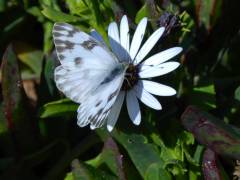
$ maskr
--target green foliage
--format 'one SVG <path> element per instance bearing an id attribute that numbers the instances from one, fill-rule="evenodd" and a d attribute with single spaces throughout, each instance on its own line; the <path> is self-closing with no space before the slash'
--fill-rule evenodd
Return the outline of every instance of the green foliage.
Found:
<path id="1" fill-rule="evenodd" d="M 161 158 L 159 156 L 157 152 L 156 146 L 152 144 L 147 142 L 147 138 L 142 135 L 132 134 L 126 134 L 122 132 L 115 132 L 114 136 L 120 144 L 122 144 L 124 148 L 125 148 L 131 159 L 135 165 L 140 174 L 144 177 L 149 167 L 154 164 L 157 164 L 160 168 L 163 167 L 163 162 Z M 144 154 L 148 154 L 147 156 L 143 156 Z"/>
<path id="2" fill-rule="evenodd" d="M 213 85 L 209 85 L 207 86 L 199 87 L 195 87 L 193 90 L 193 91 L 191 99 L 191 104 L 200 106 L 201 107 L 207 110 L 209 110 L 213 108 L 216 108 L 216 104 L 215 93 L 214 87 Z M 199 99 L 202 99 L 200 102 Z"/>
<path id="3" fill-rule="evenodd" d="M 45 6 L 42 11 L 42 14 L 51 20 L 55 22 L 77 22 L 81 21 L 81 18 L 73 16 L 74 15 L 69 15 L 59 11 L 53 9 L 49 7 Z"/>
<path id="4" fill-rule="evenodd" d="M 0 143 L 0 179 L 63 179 L 67 180 L 90 179 L 137 179 L 152 180 L 188 179 L 192 180 L 207 179 L 232 179 L 234 159 L 240 159 L 240 133 L 239 128 L 240 102 L 240 78 L 239 74 L 240 38 L 239 31 L 240 25 L 238 9 L 239 1 L 203 0 L 163 1 L 146 0 L 148 1 L 84 0 L 75 1 L 71 0 L 41 0 L 37 1 L 23 0 L 0 0 L 0 55 L 2 58 L 1 64 Z M 163 110 L 158 112 L 141 107 L 143 119 L 140 127 L 133 126 L 127 116 L 124 108 L 115 129 L 110 133 L 104 128 L 93 131 L 88 128 L 78 128 L 76 120 L 76 112 L 79 105 L 64 97 L 56 88 L 53 74 L 58 62 L 54 49 L 52 38 L 52 27 L 55 22 L 67 22 L 88 33 L 91 29 L 95 29 L 101 34 L 108 45 L 107 30 L 108 24 L 114 20 L 118 22 L 123 14 L 127 15 L 129 20 L 131 33 L 135 30 L 136 25 L 143 17 L 147 16 L 149 20 L 146 37 L 158 28 L 160 16 L 167 11 L 178 17 L 179 27 L 170 29 L 170 33 L 162 38 L 153 50 L 152 54 L 173 46 L 181 46 L 185 50 L 177 59 L 181 64 L 179 70 L 166 76 L 158 78 L 159 82 L 169 85 L 177 89 L 177 96 L 169 98 L 159 97 Z"/>
<path id="5" fill-rule="evenodd" d="M 73 103 L 72 102 L 71 100 L 67 99 L 63 99 L 56 101 L 45 104 L 40 111 L 40 117 L 43 118 L 58 116 L 62 116 L 67 114 L 68 116 L 70 113 L 74 113 L 77 109 L 78 105 Z"/>
<path id="6" fill-rule="evenodd" d="M 239 101 L 240 101 L 240 87 L 238 87 L 235 91 L 235 99 Z"/>
<path id="7" fill-rule="evenodd" d="M 146 4 L 144 4 L 141 9 L 140 9 L 136 15 L 135 19 L 135 23 L 139 23 L 142 18 L 147 16 L 147 12 L 148 14 L 147 9 L 147 8 Z"/>

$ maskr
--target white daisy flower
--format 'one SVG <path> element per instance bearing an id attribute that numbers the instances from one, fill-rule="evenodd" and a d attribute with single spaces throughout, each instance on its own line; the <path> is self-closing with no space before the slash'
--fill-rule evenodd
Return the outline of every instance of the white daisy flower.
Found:
<path id="1" fill-rule="evenodd" d="M 122 88 L 110 113 L 108 117 L 107 124 L 107 130 L 112 131 L 115 125 L 119 115 L 125 96 L 126 96 L 126 103 L 129 116 L 131 120 L 135 125 L 139 125 L 141 121 L 141 113 L 139 105 L 138 99 L 143 103 L 151 108 L 158 110 L 160 110 L 163 108 L 159 102 L 153 95 L 164 96 L 171 96 L 176 94 L 176 91 L 172 88 L 168 86 L 144 79 L 151 78 L 163 75 L 168 73 L 176 69 L 180 64 L 177 62 L 167 61 L 177 55 L 182 51 L 182 47 L 175 47 L 165 50 L 154 55 L 150 57 L 145 60 L 144 59 L 161 37 L 163 35 L 165 28 L 161 27 L 154 32 L 140 48 L 145 32 L 147 24 L 147 19 L 146 17 L 141 20 L 136 29 L 132 39 L 131 46 L 130 44 L 128 20 L 125 14 L 121 19 L 119 31 L 116 22 L 112 22 L 108 28 L 108 32 L 110 43 L 112 50 L 117 56 L 121 61 L 125 61 L 129 62 L 129 64 L 125 77 Z M 128 54 L 123 53 L 122 46 Z M 121 43 L 121 46 L 117 45 Z"/>
<path id="2" fill-rule="evenodd" d="M 171 87 L 146 79 L 164 75 L 174 70 L 179 66 L 179 62 L 167 61 L 177 55 L 182 51 L 182 47 L 174 47 L 158 53 L 146 59 L 145 58 L 150 51 L 158 41 L 164 32 L 165 28 L 161 27 L 154 32 L 140 48 L 145 32 L 147 24 L 147 17 L 143 18 L 138 25 L 133 36 L 131 44 L 130 42 L 128 21 L 126 15 L 121 18 L 119 30 L 116 22 L 109 23 L 108 32 L 108 36 L 113 55 L 108 49 L 102 37 L 94 30 L 90 31 L 93 38 L 66 23 L 56 23 L 53 30 L 54 42 L 61 65 L 56 68 L 55 73 L 55 79 L 58 89 L 64 93 L 67 97 L 80 104 L 78 111 L 78 126 L 83 127 L 90 124 L 91 129 L 102 127 L 106 121 L 108 131 L 112 131 L 116 123 L 122 107 L 125 97 L 128 113 L 131 120 L 135 125 L 139 125 L 141 121 L 141 113 L 138 100 L 150 107 L 157 110 L 161 110 L 162 106 L 159 102 L 153 95 L 162 96 L 171 96 L 176 94 L 176 91 Z"/>

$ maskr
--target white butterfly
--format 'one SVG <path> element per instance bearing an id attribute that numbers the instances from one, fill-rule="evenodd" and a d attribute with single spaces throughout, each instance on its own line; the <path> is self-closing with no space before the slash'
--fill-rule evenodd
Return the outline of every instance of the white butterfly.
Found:
<path id="1" fill-rule="evenodd" d="M 141 120 L 141 116 L 138 102 L 136 97 L 138 97 L 142 102 L 155 109 L 161 109 L 161 105 L 149 92 L 153 94 L 166 96 L 176 94 L 175 90 L 167 86 L 153 82 L 139 79 L 144 78 L 153 77 L 168 73 L 178 67 L 179 63 L 175 62 L 164 62 L 181 52 L 182 49 L 178 47 L 172 48 L 152 56 L 142 63 L 139 64 L 155 44 L 164 32 L 164 27 L 160 28 L 152 34 L 139 51 L 148 19 L 145 18 L 140 22 L 133 37 L 131 47 L 129 44 L 129 29 L 126 16 L 123 16 L 120 26 L 120 34 L 116 22 L 111 23 L 108 30 L 109 40 L 112 50 L 108 49 L 101 36 L 94 30 L 91 32 L 91 36 L 77 29 L 71 25 L 64 23 L 56 23 L 53 28 L 53 33 L 54 41 L 58 57 L 61 64 L 55 70 L 55 81 L 58 88 L 61 91 L 70 99 L 80 104 L 77 117 L 79 126 L 83 127 L 90 124 L 90 128 L 93 129 L 103 126 L 108 116 L 108 130 L 111 131 L 116 123 L 124 99 L 125 93 L 127 98 L 127 106 L 130 117 L 134 124 L 139 124 Z"/>

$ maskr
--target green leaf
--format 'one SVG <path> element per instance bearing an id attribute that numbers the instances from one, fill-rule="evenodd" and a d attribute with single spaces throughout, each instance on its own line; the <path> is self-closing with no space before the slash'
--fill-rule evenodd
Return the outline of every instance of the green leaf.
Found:
<path id="1" fill-rule="evenodd" d="M 70 113 L 74 113 L 76 112 L 79 105 L 76 104 L 71 101 L 72 100 L 66 99 L 62 99 L 60 100 L 51 102 L 44 105 L 40 111 L 40 117 L 42 118 L 53 117 L 62 116 L 67 114 L 68 116 Z"/>
<path id="2" fill-rule="evenodd" d="M 123 170 L 123 155 L 121 154 L 120 153 L 117 145 L 112 138 L 109 137 L 106 141 L 105 141 L 103 150 L 102 151 L 101 156 L 102 162 L 105 162 L 112 171 L 115 174 L 121 179 L 126 179 L 125 176 L 125 174 Z"/>
<path id="3" fill-rule="evenodd" d="M 15 139 L 14 141 L 18 144 L 18 149 L 19 153 L 23 153 L 23 154 L 35 149 L 37 146 L 36 136 L 37 130 L 35 129 L 36 125 L 36 121 L 32 119 L 31 113 L 29 115 L 29 110 L 22 84 L 18 63 L 16 55 L 13 50 L 12 46 L 10 45 L 5 52 L 2 61 L 2 67 L 1 65 L 2 73 L 1 75 L 2 79 L 2 83 L 3 105 L 3 109 L 5 117 L 6 118 L 8 127 L 12 134 L 14 135 Z"/>
<path id="4" fill-rule="evenodd" d="M 159 167 L 163 167 L 164 163 L 162 159 L 160 158 L 159 153 L 156 146 L 154 144 L 148 143 L 146 138 L 142 135 L 136 134 L 128 134 L 123 132 L 117 131 L 115 131 L 113 135 L 117 140 L 125 149 L 128 153 L 131 159 L 142 177 L 144 177 L 147 170 L 149 166 L 155 163 L 159 165 Z"/>
<path id="5" fill-rule="evenodd" d="M 198 16 L 200 22 L 199 23 L 201 22 L 202 23 L 207 27 L 205 28 L 209 28 L 210 24 L 210 16 L 211 10 L 212 0 L 201 0 L 197 2 L 196 3 L 196 7 L 198 6 L 200 8 L 196 8 L 196 11 L 198 12 L 196 12 Z"/>
<path id="6" fill-rule="evenodd" d="M 104 1 L 97 1 L 85 0 L 85 2 L 90 11 L 89 17 L 91 17 L 88 21 L 91 28 L 93 28 L 93 27 L 106 39 L 107 37 L 106 32 L 106 28 L 110 22 L 109 23 L 109 19 L 114 15 L 113 14 L 109 12 L 109 8 L 111 10 L 109 3 L 104 3 Z M 108 18 L 108 19 L 104 19 L 105 16 L 109 17 Z"/>
<path id="7" fill-rule="evenodd" d="M 209 86 L 196 87 L 193 89 L 193 93 L 191 94 L 190 103 L 194 105 L 196 105 L 206 110 L 209 110 L 213 108 L 216 108 L 216 101 L 214 85 L 207 85 Z"/>
<path id="8" fill-rule="evenodd" d="M 5 0 L 1 0 L 0 3 L 0 12 L 4 12 L 6 8 L 6 4 L 8 2 Z"/>
<path id="9" fill-rule="evenodd" d="M 28 9 L 27 10 L 28 13 L 36 17 L 38 21 L 43 23 L 45 18 L 41 12 L 40 8 L 36 6 L 34 6 Z"/>
<path id="10" fill-rule="evenodd" d="M 211 115 L 206 112 L 199 109 L 193 106 L 189 106 L 185 111 L 181 117 L 182 121 L 183 124 L 186 129 L 192 132 L 197 140 L 202 144 L 203 144 L 216 152 L 216 153 L 233 158 L 238 159 L 240 158 L 240 130 L 225 123 L 221 120 Z"/>
<path id="11" fill-rule="evenodd" d="M 210 29 L 214 24 L 221 14 L 221 8 L 222 0 L 213 1 L 211 0 L 194 0 L 196 9 L 195 7 L 198 23 L 199 25 L 204 24 L 207 29 Z"/>
<path id="12" fill-rule="evenodd" d="M 66 0 L 66 4 L 67 4 L 69 9 L 72 15 L 73 14 L 78 15 L 82 17 L 82 16 L 85 17 L 86 15 L 90 15 L 90 11 L 91 12 L 89 8 L 88 8 L 84 2 L 85 1 L 78 1 Z"/>
<path id="13" fill-rule="evenodd" d="M 235 91 L 235 99 L 239 101 L 240 101 L 240 85 Z"/>
<path id="14" fill-rule="evenodd" d="M 73 173 L 71 172 L 69 173 L 67 173 L 64 179 L 65 180 L 74 180 Z"/>
<path id="15" fill-rule="evenodd" d="M 77 17 L 72 15 L 66 14 L 60 11 L 58 11 L 47 6 L 44 6 L 43 10 L 42 11 L 43 15 L 50 19 L 51 20 L 55 22 L 80 22 L 82 21 L 80 17 Z"/>
<path id="16" fill-rule="evenodd" d="M 97 30 L 103 37 L 105 39 L 107 39 L 106 28 L 110 22 L 113 16 L 112 10 L 111 5 L 112 7 L 112 2 L 110 1 L 98 1 L 100 0 L 95 1 L 87 0 L 81 1 L 77 1 L 67 0 L 66 3 L 68 6 L 71 13 L 72 14 L 80 16 L 83 23 L 77 25 L 83 30 L 88 30 L 93 28 Z"/>
<path id="17" fill-rule="evenodd" d="M 170 180 L 172 179 L 170 174 L 165 170 L 158 166 L 160 165 L 156 163 L 154 163 L 150 165 L 146 171 L 145 175 L 144 180 Z"/>
<path id="18" fill-rule="evenodd" d="M 195 87 L 194 90 L 197 91 L 202 92 L 210 94 L 215 94 L 215 92 L 214 85 L 207 85 L 209 86 Z"/>
<path id="19" fill-rule="evenodd" d="M 160 147 L 161 149 L 160 157 L 164 160 L 164 167 L 168 169 L 173 175 L 178 176 L 182 176 L 186 174 L 187 170 L 185 166 L 185 156 L 189 163 L 196 164 L 191 156 L 188 151 L 187 146 L 188 145 L 192 145 L 194 141 L 194 140 L 193 136 L 189 133 L 183 131 L 179 133 L 177 133 L 177 139 L 171 136 L 175 133 L 173 133 L 167 134 L 168 138 L 168 142 L 169 144 L 171 140 L 174 140 L 174 143 L 170 145 L 166 143 L 166 145 L 164 142 L 158 134 L 154 133 L 151 134 L 151 137 L 154 143 Z M 167 129 L 170 131 L 173 129 Z"/>
<path id="20" fill-rule="evenodd" d="M 51 22 L 45 22 L 43 25 L 44 32 L 44 36 L 43 38 L 44 42 L 43 49 L 44 53 L 48 53 L 47 54 L 52 50 L 53 46 L 52 31 L 53 23 Z"/>
<path id="21" fill-rule="evenodd" d="M 191 32 L 193 29 L 195 25 L 193 18 L 185 11 L 183 12 L 179 15 L 181 24 L 181 31 L 182 33 L 180 38 L 181 46 L 182 46 L 184 50 L 185 49 L 190 48 L 188 47 L 192 46 L 193 42 L 193 37 L 191 36 Z"/>
<path id="22" fill-rule="evenodd" d="M 39 1 L 42 6 L 46 6 L 51 7 L 51 8 L 56 10 L 60 10 L 60 8 L 57 2 L 59 1 L 55 0 L 39 0 Z"/>
<path id="23" fill-rule="evenodd" d="M 4 109 L 6 110 L 6 114 L 5 115 L 7 116 L 8 124 L 11 125 L 13 124 L 13 119 L 11 113 L 12 113 L 18 108 L 20 103 L 21 103 L 23 90 L 22 87 L 20 74 L 16 55 L 13 51 L 13 49 L 11 45 L 10 45 L 5 52 L 5 53 L 2 60 L 2 68 L 1 66 L 2 72 L 1 76 L 2 78 L 2 86 L 3 92 Z M 10 113 L 9 115 L 7 114 Z"/>
<path id="24" fill-rule="evenodd" d="M 75 180 L 113 180 L 117 179 L 117 178 L 104 171 L 99 170 L 84 163 L 80 162 L 76 159 L 72 161 L 72 171 L 74 179 Z"/>
<path id="25" fill-rule="evenodd" d="M 55 92 L 56 86 L 54 79 L 54 60 L 55 60 L 53 55 L 49 56 L 44 56 L 46 57 L 45 60 L 45 64 L 43 72 L 43 77 L 46 82 L 47 90 L 52 96 L 57 92 Z"/>
<path id="26" fill-rule="evenodd" d="M 16 46 L 17 56 L 20 61 L 28 67 L 29 67 L 32 72 L 32 77 L 36 78 L 40 78 L 41 71 L 42 71 L 43 53 L 41 50 L 35 49 L 28 45 L 29 44 L 21 43 L 17 43 L 15 44 Z M 25 77 L 21 77 L 24 79 L 25 79 Z"/>
<path id="27" fill-rule="evenodd" d="M 164 159 L 166 165 L 166 162 L 170 162 L 178 160 L 180 161 L 181 160 L 182 162 L 183 158 L 182 160 L 182 151 L 183 150 L 179 149 L 179 142 L 178 144 L 177 142 L 175 147 L 167 147 L 164 143 L 160 138 L 160 137 L 155 134 L 151 134 L 153 135 L 151 136 L 153 139 L 154 143 L 161 147 L 161 152 L 160 156 Z"/>
<path id="28" fill-rule="evenodd" d="M 146 4 L 144 4 L 141 9 L 137 12 L 135 19 L 135 23 L 138 24 L 142 18 L 149 16 L 148 15 L 148 10 Z"/>

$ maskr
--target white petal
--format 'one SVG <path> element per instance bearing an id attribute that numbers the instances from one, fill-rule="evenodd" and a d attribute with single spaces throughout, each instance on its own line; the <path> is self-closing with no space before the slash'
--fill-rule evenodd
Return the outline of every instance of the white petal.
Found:
<path id="1" fill-rule="evenodd" d="M 120 43 L 119 34 L 119 32 L 118 27 L 116 22 L 112 22 L 109 24 L 108 31 L 108 35 L 111 36 L 112 39 L 119 43 Z"/>
<path id="2" fill-rule="evenodd" d="M 173 47 L 158 53 L 152 56 L 145 60 L 142 64 L 142 66 L 147 65 L 152 65 L 150 66 L 157 65 L 158 65 L 165 62 L 166 61 L 167 61 L 172 58 L 178 54 L 182 51 L 182 48 L 180 47 Z"/>
<path id="3" fill-rule="evenodd" d="M 134 88 L 135 91 L 138 98 L 146 105 L 152 108 L 157 110 L 161 110 L 162 109 L 161 105 L 157 99 L 141 87 L 141 85 L 139 85 L 139 82 Z"/>
<path id="4" fill-rule="evenodd" d="M 108 34 L 110 45 L 112 49 L 112 50 L 118 57 L 118 48 L 120 44 L 119 32 L 118 27 L 116 22 L 113 22 L 109 24 L 108 30 Z"/>
<path id="5" fill-rule="evenodd" d="M 130 55 L 131 59 L 134 59 L 138 51 L 141 44 L 142 40 L 143 39 L 147 24 L 147 19 L 146 17 L 142 19 L 138 25 L 136 29 L 131 43 L 130 50 Z"/>
<path id="6" fill-rule="evenodd" d="M 165 62 L 167 63 L 163 63 L 157 66 L 150 67 L 142 69 L 140 67 L 139 77 L 142 78 L 147 78 L 159 76 L 166 74 L 176 69 L 180 64 L 177 62 Z"/>
<path id="7" fill-rule="evenodd" d="M 116 123 L 119 116 L 122 105 L 124 100 L 125 92 L 123 91 L 121 91 L 118 96 L 108 116 L 107 124 L 107 128 L 110 133 L 113 129 Z"/>
<path id="8" fill-rule="evenodd" d="M 121 20 L 120 25 L 120 41 L 123 48 L 128 52 L 129 52 L 129 29 L 127 17 L 128 16 L 124 15 Z"/>
<path id="9" fill-rule="evenodd" d="M 114 22 L 110 23 L 110 24 L 108 28 L 108 36 L 111 48 L 112 48 L 112 50 L 117 57 L 118 57 L 119 61 L 125 61 L 129 62 L 130 58 L 127 51 L 121 46 L 120 41 L 119 33 L 117 24 L 115 23 L 117 22 Z"/>
<path id="10" fill-rule="evenodd" d="M 153 33 L 144 44 L 138 53 L 134 60 L 134 64 L 137 64 L 142 61 L 142 60 L 150 51 L 157 42 L 162 35 L 164 33 L 165 29 L 164 27 L 161 27 Z"/>
<path id="11" fill-rule="evenodd" d="M 90 33 L 90 34 L 93 38 L 97 40 L 106 46 L 105 42 L 100 34 L 94 29 L 92 29 Z"/>
<path id="12" fill-rule="evenodd" d="M 139 104 L 134 90 L 131 90 L 127 92 L 127 98 L 126 96 L 127 106 L 128 113 L 130 117 L 130 118 L 135 125 L 139 125 L 141 121 L 141 114 Z"/>
<path id="13" fill-rule="evenodd" d="M 176 94 L 176 91 L 172 88 L 168 86 L 158 83 L 146 80 L 139 81 L 140 84 L 142 84 L 143 88 L 150 93 L 155 95 L 162 96 L 171 96 Z"/>

